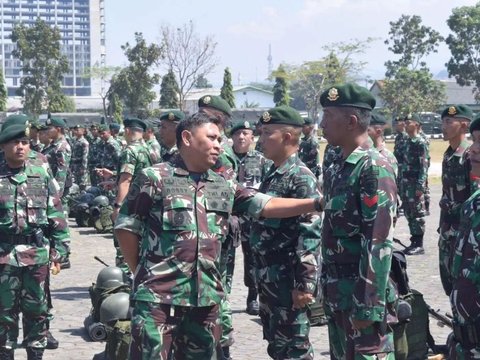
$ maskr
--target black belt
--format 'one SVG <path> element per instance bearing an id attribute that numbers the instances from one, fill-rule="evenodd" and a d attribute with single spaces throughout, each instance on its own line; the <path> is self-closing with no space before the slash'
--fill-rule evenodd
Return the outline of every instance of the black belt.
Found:
<path id="1" fill-rule="evenodd" d="M 10 234 L 0 233 L 0 242 L 8 243 L 15 245 L 30 245 L 30 244 L 39 246 L 43 246 L 43 231 L 40 229 L 36 229 L 33 233 L 25 234 Z"/>
<path id="2" fill-rule="evenodd" d="M 480 345 L 480 319 L 477 319 L 475 322 L 467 324 L 459 324 L 453 320 L 452 324 L 455 340 L 461 344 L 464 348 L 468 349 L 472 349 Z"/>
<path id="3" fill-rule="evenodd" d="M 359 263 L 338 264 L 332 263 L 330 264 L 322 264 L 322 269 L 329 277 L 334 278 L 358 278 L 359 270 Z"/>
<path id="4" fill-rule="evenodd" d="M 283 252 L 270 252 L 264 255 L 256 255 L 254 258 L 257 267 L 265 267 L 282 264 L 289 264 L 293 263 L 294 256 L 294 252 L 290 251 L 291 252 L 287 251 Z"/>

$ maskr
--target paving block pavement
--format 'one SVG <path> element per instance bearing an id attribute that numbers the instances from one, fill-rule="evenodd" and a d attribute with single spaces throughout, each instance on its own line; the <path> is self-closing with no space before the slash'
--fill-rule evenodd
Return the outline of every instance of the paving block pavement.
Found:
<path id="1" fill-rule="evenodd" d="M 114 253 L 112 236 L 96 234 L 94 229 L 76 227 L 75 223 L 71 221 L 72 244 L 71 269 L 64 270 L 56 276 L 52 276 L 52 295 L 54 307 L 53 311 L 55 318 L 51 325 L 52 334 L 61 342 L 58 350 L 46 350 L 44 360 L 57 359 L 89 360 L 104 349 L 104 343 L 89 341 L 82 322 L 89 313 L 90 305 L 88 288 L 95 280 L 98 273 L 104 266 L 92 258 L 96 255 L 109 264 L 114 264 Z M 408 257 L 408 271 L 411 287 L 423 293 L 427 302 L 435 309 L 449 311 L 449 301 L 442 288 L 438 271 L 437 231 L 439 215 L 438 203 L 441 189 L 439 185 L 434 185 L 432 189 L 431 215 L 427 219 L 427 229 L 425 237 L 426 254 L 421 256 Z M 266 343 L 263 339 L 261 326 L 259 317 L 249 315 L 245 313 L 247 290 L 243 283 L 242 249 L 237 248 L 236 265 L 231 300 L 234 317 L 234 334 L 235 342 L 230 350 L 234 360 L 254 359 L 258 360 L 269 359 L 266 352 Z M 314 346 L 315 359 L 329 359 L 327 327 L 312 327 L 310 338 Z M 439 343 L 444 343 L 449 332 L 447 328 L 441 328 L 431 318 L 430 327 L 435 339 Z M 401 217 L 394 235 L 409 245 L 409 234 L 405 218 Z M 18 360 L 26 359 L 25 349 L 18 349 L 15 355 Z"/>

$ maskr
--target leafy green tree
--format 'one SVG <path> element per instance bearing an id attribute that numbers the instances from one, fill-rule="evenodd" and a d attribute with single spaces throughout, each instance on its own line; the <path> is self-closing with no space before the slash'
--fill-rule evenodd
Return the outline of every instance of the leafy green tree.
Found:
<path id="1" fill-rule="evenodd" d="M 233 93 L 232 78 L 231 73 L 228 67 L 224 70 L 223 86 L 222 84 L 222 86 L 220 95 L 223 99 L 227 101 L 231 108 L 235 108 L 235 99 Z"/>
<path id="2" fill-rule="evenodd" d="M 178 81 L 179 89 L 179 107 L 183 110 L 185 98 L 194 86 L 200 75 L 205 76 L 211 73 L 217 65 L 217 60 L 215 56 L 215 50 L 217 45 L 212 36 L 208 36 L 202 39 L 196 34 L 194 22 L 190 21 L 181 27 L 162 26 L 161 31 L 161 43 L 165 51 L 165 66 L 173 71 Z"/>
<path id="3" fill-rule="evenodd" d="M 109 103 L 108 108 L 108 115 L 112 117 L 116 122 L 121 124 L 123 121 L 123 113 L 124 107 L 122 102 L 117 94 L 112 91 L 111 90 L 108 94 L 108 99 Z"/>
<path id="4" fill-rule="evenodd" d="M 272 74 L 275 78 L 275 84 L 273 88 L 274 97 L 273 100 L 276 106 L 286 105 L 290 105 L 290 99 L 288 85 L 288 80 L 289 76 L 286 70 L 284 65 L 280 65 L 276 71 Z"/>
<path id="5" fill-rule="evenodd" d="M 480 102 L 480 2 L 475 5 L 459 7 L 452 10 L 452 15 L 448 18 L 447 23 L 452 32 L 447 38 L 446 41 L 451 53 L 451 57 L 446 65 L 449 75 L 455 77 L 458 84 L 462 86 L 466 86 L 475 85 L 474 92 L 477 103 Z"/>
<path id="6" fill-rule="evenodd" d="M 197 88 L 212 88 L 213 86 L 214 85 L 210 84 L 207 78 L 205 78 L 203 74 L 200 74 L 196 79 L 194 87 Z"/>
<path id="7" fill-rule="evenodd" d="M 4 78 L 2 69 L 0 67 L 0 111 L 6 111 L 7 109 L 7 104 L 8 96 L 7 89 Z"/>
<path id="8" fill-rule="evenodd" d="M 162 49 L 158 46 L 154 44 L 148 45 L 146 41 L 141 33 L 135 32 L 135 38 L 136 44 L 132 47 L 128 42 L 121 47 L 129 61 L 129 65 L 122 69 L 112 78 L 111 83 L 110 90 L 117 94 L 119 98 L 123 101 L 125 107 L 130 114 L 137 114 L 141 111 L 143 112 L 147 110 L 150 104 L 155 98 L 155 93 L 152 89 L 154 85 L 158 83 L 160 76 L 157 74 L 151 74 L 152 68 L 157 65 L 162 55 Z"/>
<path id="9" fill-rule="evenodd" d="M 389 34 L 391 39 L 384 42 L 388 45 L 393 44 L 388 48 L 396 55 L 401 55 L 399 60 L 385 62 L 387 70 L 386 77 L 380 95 L 386 103 L 387 111 L 395 116 L 401 116 L 412 112 L 437 111 L 446 98 L 444 85 L 435 80 L 423 59 L 432 52 L 436 52 L 439 44 L 443 39 L 438 32 L 421 24 L 421 17 L 402 15 L 398 21 L 390 23 L 391 27 Z"/>
<path id="10" fill-rule="evenodd" d="M 38 18 L 33 26 L 28 26 L 22 23 L 15 25 L 12 32 L 11 38 L 16 47 L 12 54 L 22 62 L 22 69 L 23 75 L 21 79 L 21 84 L 17 92 L 19 96 L 23 96 L 23 102 L 24 110 L 35 115 L 39 114 L 44 110 L 49 108 L 49 103 L 52 99 L 56 99 L 62 91 L 61 84 L 64 74 L 68 72 L 68 60 L 65 56 L 61 54 L 60 44 L 61 36 L 58 28 L 52 28 L 44 21 Z"/>
<path id="11" fill-rule="evenodd" d="M 385 65 L 387 69 L 387 76 L 393 75 L 397 69 L 405 67 L 415 70 L 421 68 L 426 68 L 425 57 L 432 53 L 436 53 L 439 43 L 444 40 L 440 33 L 433 29 L 422 24 L 422 20 L 420 16 L 416 15 L 411 16 L 407 15 L 403 15 L 396 21 L 390 22 L 389 39 L 385 40 L 385 44 L 390 46 L 387 48 L 396 55 L 400 55 L 400 59 L 393 61 L 387 61 Z"/>
<path id="12" fill-rule="evenodd" d="M 49 105 L 47 111 L 51 113 L 58 113 L 62 112 L 71 113 L 76 112 L 76 108 L 74 100 L 70 97 L 67 96 L 60 92 L 56 92 L 55 95 L 50 97 Z"/>
<path id="13" fill-rule="evenodd" d="M 102 101 L 104 116 L 106 118 L 108 113 L 107 104 L 108 95 L 108 91 L 110 88 L 110 82 L 114 75 L 118 73 L 121 69 L 121 67 L 108 66 L 104 65 L 100 65 L 97 63 L 91 67 L 86 70 L 83 77 L 89 79 L 96 79 L 100 80 L 100 90 L 98 95 L 101 97 Z"/>
<path id="14" fill-rule="evenodd" d="M 163 77 L 160 90 L 160 97 L 159 104 L 160 108 L 173 109 L 178 108 L 179 90 L 178 84 L 175 78 L 175 76 L 172 70 L 169 70 L 167 74 Z"/>
<path id="15" fill-rule="evenodd" d="M 394 116 L 401 116 L 410 113 L 427 111 L 436 112 L 446 100 L 445 85 L 442 83 L 433 79 L 433 75 L 426 69 L 412 70 L 405 67 L 396 70 L 395 77 L 385 79 L 383 88 L 381 89 L 380 96 L 388 105 L 388 112 Z"/>

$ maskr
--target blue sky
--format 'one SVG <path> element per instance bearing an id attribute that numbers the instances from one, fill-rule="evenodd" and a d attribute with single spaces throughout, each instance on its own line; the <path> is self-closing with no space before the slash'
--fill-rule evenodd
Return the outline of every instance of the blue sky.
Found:
<path id="1" fill-rule="evenodd" d="M 379 79 L 384 75 L 384 61 L 394 58 L 383 42 L 388 36 L 389 22 L 397 20 L 402 14 L 420 15 L 425 25 L 432 27 L 445 36 L 450 32 L 446 22 L 453 7 L 475 5 L 478 0 L 244 0 L 238 1 L 224 0 L 106 0 L 107 40 L 107 64 L 112 65 L 123 65 L 127 62 L 120 47 L 127 41 L 133 42 L 134 32 L 142 32 L 149 42 L 159 42 L 160 26 L 165 25 L 180 26 L 193 19 L 199 37 L 212 35 L 218 44 L 216 50 L 219 64 L 212 74 L 206 77 L 216 86 L 221 86 L 225 66 L 231 69 L 234 85 L 245 84 L 255 81 L 263 81 L 268 75 L 268 48 L 271 43 L 274 70 L 281 62 L 295 64 L 318 59 L 325 55 L 322 46 L 330 43 L 358 38 L 379 37 L 359 60 L 369 62 L 360 77 Z M 442 70 L 450 55 L 446 45 L 442 45 L 437 53 L 426 59 L 434 75 Z M 164 75 L 164 69 L 158 69 L 159 74 Z"/>

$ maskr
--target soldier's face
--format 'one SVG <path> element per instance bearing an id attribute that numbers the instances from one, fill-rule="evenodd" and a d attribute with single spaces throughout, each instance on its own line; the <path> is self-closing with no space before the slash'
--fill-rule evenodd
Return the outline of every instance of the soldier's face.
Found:
<path id="1" fill-rule="evenodd" d="M 342 141 L 348 131 L 347 127 L 349 122 L 343 111 L 341 109 L 333 107 L 324 108 L 322 120 L 320 125 L 323 131 L 323 135 L 327 140 L 329 144 L 336 146 L 341 146 L 343 142 Z"/>
<path id="2" fill-rule="evenodd" d="M 176 133 L 177 123 L 169 121 L 161 121 L 159 129 L 160 137 L 161 142 L 166 146 L 171 147 L 175 145 L 176 141 Z"/>
<path id="3" fill-rule="evenodd" d="M 274 161 L 277 157 L 281 157 L 284 152 L 284 143 L 283 145 L 284 138 L 284 134 L 282 131 L 283 125 L 277 125 L 273 124 L 271 125 L 263 125 L 260 140 L 265 157 Z"/>
<path id="4" fill-rule="evenodd" d="M 408 120 L 405 122 L 406 126 L 406 132 L 411 136 L 419 132 L 419 123 L 416 121 L 412 120 Z"/>
<path id="5" fill-rule="evenodd" d="M 472 140 L 473 142 L 469 149 L 470 158 L 471 164 L 471 170 L 472 174 L 476 176 L 480 176 L 480 130 L 475 130 L 472 134 Z"/>
<path id="6" fill-rule="evenodd" d="M 465 123 L 458 118 L 448 117 L 444 117 L 442 120 L 442 127 L 443 139 L 446 141 L 452 140 L 456 138 L 461 137 L 465 132 L 466 128 Z"/>
<path id="7" fill-rule="evenodd" d="M 11 140 L 1 145 L 1 147 L 4 152 L 5 159 L 8 165 L 13 168 L 17 168 L 23 166 L 27 158 L 30 151 L 30 143 L 28 137 L 25 137 L 17 139 Z"/>
<path id="8" fill-rule="evenodd" d="M 108 131 L 102 131 L 101 133 L 100 131 L 100 136 L 103 141 L 107 141 L 108 140 L 110 136 L 110 132 Z"/>
<path id="9" fill-rule="evenodd" d="M 404 132 L 405 130 L 405 122 L 403 121 L 397 121 L 395 127 L 396 131 L 399 132 Z"/>
<path id="10" fill-rule="evenodd" d="M 185 150 L 184 155 L 192 166 L 188 167 L 190 171 L 203 172 L 214 166 L 222 150 L 220 145 L 221 139 L 221 135 L 218 126 L 212 123 L 206 123 L 191 130 L 193 131 L 185 130 L 182 133 L 182 139 Z"/>
<path id="11" fill-rule="evenodd" d="M 249 148 L 253 144 L 254 140 L 253 130 L 249 129 L 240 129 L 242 130 L 238 130 L 232 135 L 233 145 L 235 152 L 240 153 L 240 154 L 248 152 Z"/>
<path id="12" fill-rule="evenodd" d="M 50 143 L 50 139 L 48 133 L 48 131 L 44 130 L 42 130 L 38 132 L 39 136 L 39 140 L 42 144 L 47 145 Z"/>
<path id="13" fill-rule="evenodd" d="M 304 125 L 302 129 L 302 133 L 307 136 L 308 135 L 313 131 L 314 127 L 313 125 Z"/>

